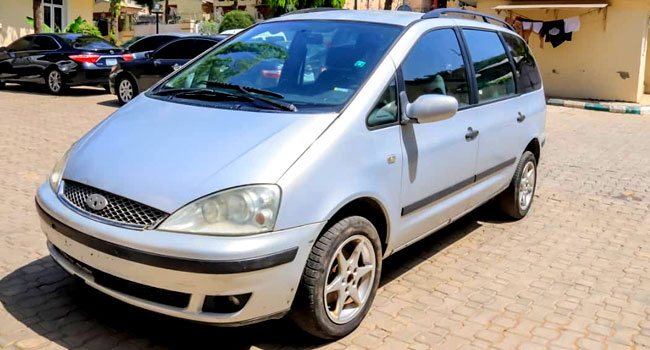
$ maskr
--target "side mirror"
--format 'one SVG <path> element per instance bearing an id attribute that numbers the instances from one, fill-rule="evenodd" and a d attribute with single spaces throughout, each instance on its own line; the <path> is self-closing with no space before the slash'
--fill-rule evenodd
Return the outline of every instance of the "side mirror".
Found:
<path id="1" fill-rule="evenodd" d="M 448 119 L 455 115 L 458 110 L 458 101 L 453 97 L 444 95 L 430 94 L 419 96 L 413 103 L 408 103 L 406 106 L 406 114 L 408 118 L 417 122 L 418 123 L 427 123 L 440 121 Z"/>

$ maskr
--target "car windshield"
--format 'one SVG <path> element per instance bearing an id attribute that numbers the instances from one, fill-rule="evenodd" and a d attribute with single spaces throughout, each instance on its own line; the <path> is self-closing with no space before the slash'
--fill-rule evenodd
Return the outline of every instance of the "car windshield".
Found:
<path id="1" fill-rule="evenodd" d="M 113 45 L 109 42 L 101 38 L 95 36 L 74 34 L 63 35 L 62 37 L 66 42 L 75 48 L 82 49 L 90 50 L 103 49 L 119 49 Z"/>
<path id="2" fill-rule="evenodd" d="M 298 111 L 315 110 L 337 111 L 353 96 L 403 29 L 393 25 L 359 22 L 302 20 L 264 23 L 256 26 L 218 47 L 171 78 L 153 93 L 166 94 L 166 90 L 181 90 L 208 89 L 232 92 L 233 88 L 242 87 L 251 92 L 263 90 L 268 98 L 295 105 Z"/>

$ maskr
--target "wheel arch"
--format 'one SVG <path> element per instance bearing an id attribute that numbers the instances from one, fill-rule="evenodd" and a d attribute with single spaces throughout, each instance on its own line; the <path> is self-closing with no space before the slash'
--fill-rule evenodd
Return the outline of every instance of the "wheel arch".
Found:
<path id="1" fill-rule="evenodd" d="M 535 157 L 536 162 L 539 163 L 541 154 L 541 147 L 538 138 L 533 138 L 528 144 L 523 152 L 530 151 Z"/>
<path id="2" fill-rule="evenodd" d="M 115 89 L 117 93 L 117 91 L 118 83 L 119 79 L 125 76 L 128 77 L 135 86 L 136 89 L 137 87 L 137 92 L 138 94 L 142 91 L 139 85 L 139 82 L 137 78 L 130 72 L 123 70 L 117 74 L 115 80 Z"/>
<path id="3" fill-rule="evenodd" d="M 346 217 L 356 215 L 361 216 L 369 220 L 376 227 L 381 243 L 383 256 L 385 255 L 390 237 L 390 219 L 386 207 L 376 198 L 368 196 L 362 196 L 350 200 L 341 206 L 331 214 L 322 232 L 326 231 L 340 220 Z"/>

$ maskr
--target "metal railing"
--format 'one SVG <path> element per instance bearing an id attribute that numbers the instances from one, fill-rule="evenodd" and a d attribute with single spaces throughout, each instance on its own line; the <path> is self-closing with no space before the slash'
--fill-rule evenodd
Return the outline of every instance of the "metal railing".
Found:
<path id="1" fill-rule="evenodd" d="M 497 17 L 477 12 L 460 9 L 450 8 L 442 8 L 427 12 L 420 18 L 425 19 L 430 19 L 439 18 L 443 15 L 450 14 L 454 14 L 469 15 L 478 17 L 482 18 L 485 23 L 490 23 L 490 20 L 497 22 L 503 25 L 507 28 L 514 31 L 513 26 L 502 19 Z"/>

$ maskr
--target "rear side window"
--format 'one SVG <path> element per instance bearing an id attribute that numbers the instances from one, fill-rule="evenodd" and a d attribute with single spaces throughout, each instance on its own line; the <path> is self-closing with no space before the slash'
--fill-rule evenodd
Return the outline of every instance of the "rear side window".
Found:
<path id="1" fill-rule="evenodd" d="M 542 82 L 537 65 L 531 53 L 529 48 L 522 39 L 513 35 L 507 33 L 503 33 L 507 48 L 508 48 L 514 61 L 517 75 L 517 85 L 518 93 L 526 93 L 541 89 Z"/>
<path id="2" fill-rule="evenodd" d="M 144 38 L 133 44 L 128 48 L 132 52 L 138 52 L 151 51 L 155 50 L 165 44 L 177 38 L 173 36 L 166 36 L 160 35 L 158 36 L 152 36 Z"/>
<path id="3" fill-rule="evenodd" d="M 465 29 L 463 31 L 474 68 L 478 91 L 478 102 L 480 103 L 503 98 L 510 96 L 515 95 L 515 82 L 510 62 L 503 45 L 497 33 L 490 31 Z"/>
<path id="4" fill-rule="evenodd" d="M 31 50 L 56 50 L 60 47 L 59 46 L 52 38 L 45 36 L 36 36 L 34 38 Z"/>
<path id="5" fill-rule="evenodd" d="M 12 43 L 8 46 L 8 49 L 14 51 L 24 51 L 29 50 L 30 44 L 33 37 L 29 36 L 30 37 L 24 37 L 17 40 Z"/>
<path id="6" fill-rule="evenodd" d="M 193 54 L 192 58 L 193 58 L 199 55 L 212 47 L 217 44 L 216 42 L 208 40 L 196 40 L 193 47 Z"/>
<path id="7" fill-rule="evenodd" d="M 420 95 L 431 94 L 439 94 L 451 96 L 456 98 L 460 106 L 465 106 L 469 104 L 468 85 L 467 76 L 460 46 L 455 32 L 451 29 L 441 29 L 428 32 L 420 38 L 401 66 L 408 100 L 413 103 Z"/>
<path id="8" fill-rule="evenodd" d="M 190 59 L 194 58 L 197 54 L 194 48 L 194 39 L 182 39 L 170 43 L 159 50 L 155 53 L 155 58 L 160 59 Z"/>

